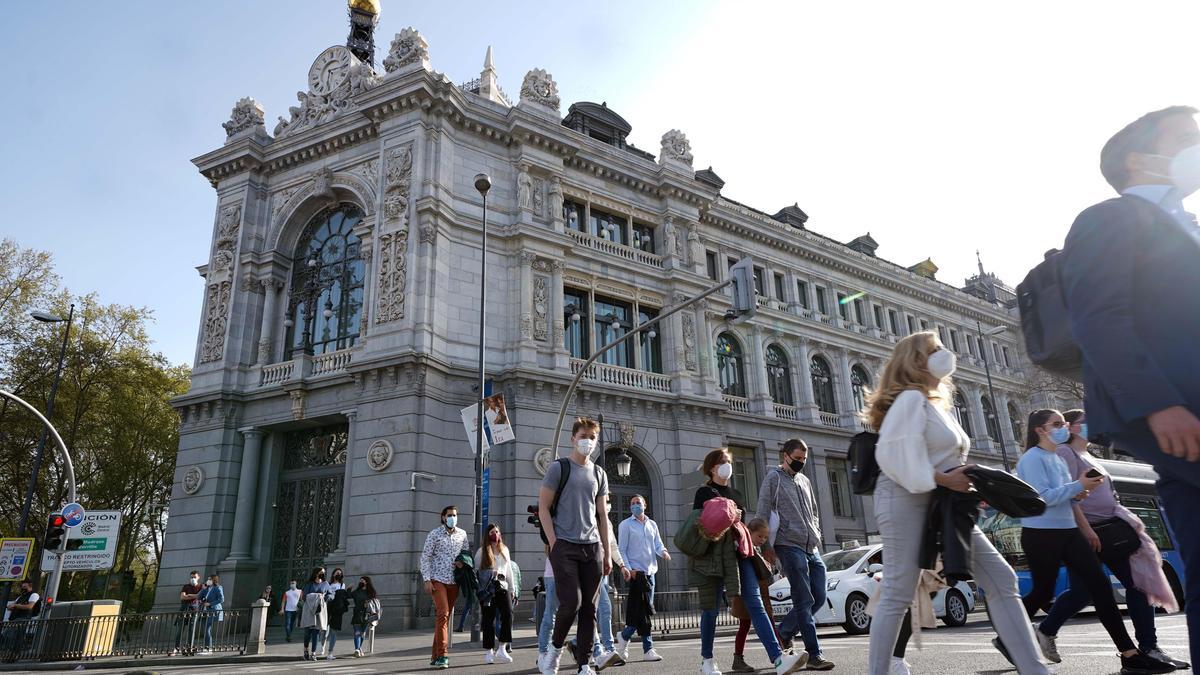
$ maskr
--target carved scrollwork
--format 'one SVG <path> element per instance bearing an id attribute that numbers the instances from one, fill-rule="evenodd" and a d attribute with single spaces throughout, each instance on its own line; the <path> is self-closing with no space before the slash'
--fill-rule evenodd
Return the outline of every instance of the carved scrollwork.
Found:
<path id="1" fill-rule="evenodd" d="M 230 120 L 221 124 L 227 134 L 227 139 L 230 139 L 244 131 L 256 127 L 262 127 L 265 123 L 263 107 L 251 97 L 245 97 L 237 101 L 232 110 Z"/>
<path id="2" fill-rule="evenodd" d="M 216 241 L 216 247 L 210 272 L 223 272 L 231 268 L 237 244 L 237 238 L 240 230 L 241 212 L 241 204 L 235 204 L 222 208 L 218 225 Z"/>
<path id="3" fill-rule="evenodd" d="M 207 308 L 205 318 L 201 352 L 199 362 L 204 363 L 218 361 L 222 358 L 224 349 L 231 285 L 229 279 L 219 283 L 209 284 L 206 302 Z"/>
<path id="4" fill-rule="evenodd" d="M 414 64 L 427 65 L 429 57 L 427 41 L 413 27 L 407 27 L 395 35 L 390 45 L 388 56 L 383 61 L 384 69 L 389 74 Z"/>
<path id="5" fill-rule="evenodd" d="M 405 307 L 407 236 L 407 229 L 396 232 L 381 234 L 379 238 L 380 244 L 380 253 L 378 277 L 378 308 L 376 314 L 376 324 L 383 324 L 403 318 Z"/>
<path id="6" fill-rule="evenodd" d="M 533 301 L 533 339 L 540 341 L 545 341 L 547 337 L 547 320 L 549 305 L 549 278 L 542 276 L 534 276 Z"/>

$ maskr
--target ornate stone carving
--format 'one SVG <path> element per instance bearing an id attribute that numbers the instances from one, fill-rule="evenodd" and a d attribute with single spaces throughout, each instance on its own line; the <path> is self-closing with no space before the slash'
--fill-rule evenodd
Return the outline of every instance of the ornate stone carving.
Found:
<path id="1" fill-rule="evenodd" d="M 383 62 L 385 71 L 389 74 L 415 64 L 427 69 L 429 68 L 428 42 L 413 28 L 407 27 L 395 35 L 391 43 L 388 55 Z"/>
<path id="2" fill-rule="evenodd" d="M 536 260 L 536 254 L 531 251 L 526 250 L 522 250 L 519 255 L 520 264 L 523 269 L 525 266 L 533 267 L 534 263 Z"/>
<path id="3" fill-rule="evenodd" d="M 534 258 L 531 264 L 531 266 L 534 271 L 545 272 L 549 273 L 554 271 L 553 265 L 551 261 L 541 258 Z"/>
<path id="4" fill-rule="evenodd" d="M 542 476 L 544 476 L 549 466 L 555 459 L 553 449 L 547 447 L 543 447 L 536 451 L 533 460 L 533 464 L 536 471 Z"/>
<path id="5" fill-rule="evenodd" d="M 182 487 L 185 494 L 190 495 L 196 494 L 200 489 L 203 484 L 205 476 L 203 470 L 200 466 L 190 466 L 184 472 L 182 482 Z"/>
<path id="6" fill-rule="evenodd" d="M 556 220 L 562 217 L 564 198 L 560 177 L 556 176 L 551 179 L 548 191 L 548 196 L 549 218 Z"/>
<path id="7" fill-rule="evenodd" d="M 241 208 L 240 204 L 235 204 L 223 208 L 218 225 L 216 241 L 216 250 L 214 254 L 210 273 L 223 272 L 230 269 L 235 255 L 238 234 L 240 229 L 240 222 Z"/>
<path id="8" fill-rule="evenodd" d="M 407 230 L 401 230 L 396 232 L 381 234 L 379 238 L 380 242 L 380 256 L 378 278 L 378 297 L 376 317 L 376 324 L 383 324 L 403 318 L 405 306 L 406 274 Z"/>
<path id="9" fill-rule="evenodd" d="M 207 306 L 200 358 L 200 363 L 218 361 L 223 357 L 231 284 L 228 279 L 219 283 L 212 284 L 208 287 Z"/>
<path id="10" fill-rule="evenodd" d="M 352 97 L 376 87 L 381 80 L 368 65 L 361 62 L 344 46 L 333 46 L 321 53 L 313 63 L 309 73 L 309 90 L 296 92 L 299 105 L 289 107 L 290 118 L 286 121 L 281 115 L 273 132 L 276 138 L 282 138 L 327 122 L 354 108 Z"/>
<path id="11" fill-rule="evenodd" d="M 553 330 L 554 344 L 559 347 L 564 346 L 565 336 L 565 327 L 563 319 L 559 318 L 554 320 Z"/>
<path id="12" fill-rule="evenodd" d="M 385 167 L 385 185 L 384 214 L 385 222 L 399 221 L 399 228 L 407 228 L 408 210 L 412 170 L 412 154 L 410 146 L 402 146 L 390 149 L 387 154 Z"/>
<path id="13" fill-rule="evenodd" d="M 536 68 L 526 73 L 520 92 L 520 98 L 522 102 L 529 102 L 549 108 L 557 112 L 560 106 L 560 100 L 556 83 L 551 75 L 543 69 Z"/>
<path id="14" fill-rule="evenodd" d="M 275 192 L 272 198 L 272 222 L 277 223 L 284 208 L 296 193 L 305 187 L 304 185 L 298 185 Z"/>
<path id="15" fill-rule="evenodd" d="M 685 310 L 681 313 L 682 321 L 684 366 L 686 370 L 692 371 L 696 370 L 696 346 L 697 342 L 694 315 L 690 312 Z"/>
<path id="16" fill-rule="evenodd" d="M 532 190 L 532 209 L 536 217 L 545 217 L 545 180 L 541 178 L 534 178 Z"/>
<path id="17" fill-rule="evenodd" d="M 312 174 L 313 188 L 313 195 L 331 200 L 336 200 L 336 194 L 333 189 L 334 174 L 331 168 L 325 167 L 317 170 Z"/>
<path id="18" fill-rule="evenodd" d="M 517 177 L 517 189 L 518 205 L 521 210 L 532 210 L 533 205 L 532 202 L 533 180 L 529 173 L 528 166 L 521 164 Z"/>
<path id="19" fill-rule="evenodd" d="M 546 340 L 547 334 L 547 318 L 549 306 L 549 281 L 547 277 L 534 275 L 533 302 L 533 339 L 540 341 Z"/>
<path id="20" fill-rule="evenodd" d="M 303 390 L 293 390 L 289 392 L 291 400 L 292 413 L 295 420 L 304 419 L 306 398 L 306 392 Z"/>
<path id="21" fill-rule="evenodd" d="M 669 217 L 664 220 L 664 241 L 666 255 L 681 257 L 680 229 L 676 226 L 674 218 Z"/>
<path id="22" fill-rule="evenodd" d="M 532 338 L 532 316 L 528 313 L 522 313 L 520 320 L 520 338 L 523 340 L 528 340 Z"/>
<path id="23" fill-rule="evenodd" d="M 431 223 L 425 223 L 420 226 L 419 232 L 420 242 L 422 243 L 435 244 L 437 237 L 437 227 Z"/>
<path id="24" fill-rule="evenodd" d="M 387 468 L 391 463 L 394 456 L 394 451 L 392 445 L 386 439 L 378 439 L 372 443 L 367 452 L 367 465 L 373 470 L 379 472 Z"/>
<path id="25" fill-rule="evenodd" d="M 635 438 L 636 428 L 632 423 L 631 422 L 619 422 L 619 447 L 626 450 L 631 449 L 635 444 Z"/>
<path id="26" fill-rule="evenodd" d="M 251 97 L 246 97 L 239 100 L 232 109 L 230 120 L 221 124 L 227 133 L 227 141 L 244 131 L 258 127 L 263 127 L 265 123 L 263 107 Z"/>
<path id="27" fill-rule="evenodd" d="M 669 161 L 680 162 L 691 168 L 693 158 L 687 138 L 680 130 L 672 129 L 664 134 L 661 139 L 661 150 L 659 160 L 659 164 L 665 164 Z"/>

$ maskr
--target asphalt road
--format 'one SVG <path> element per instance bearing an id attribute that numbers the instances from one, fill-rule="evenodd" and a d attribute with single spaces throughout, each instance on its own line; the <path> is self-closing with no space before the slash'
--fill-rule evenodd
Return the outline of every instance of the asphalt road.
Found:
<path id="1" fill-rule="evenodd" d="M 922 632 L 922 646 L 909 645 L 908 660 L 916 674 L 1013 673 L 1017 672 L 989 644 L 994 635 L 982 612 L 976 612 L 962 628 L 941 627 Z M 342 657 L 334 661 L 227 665 L 204 665 L 162 668 L 155 671 L 163 675 L 306 673 L 330 675 L 367 675 L 428 670 L 428 647 L 379 654 L 365 658 Z M 1115 649 L 1093 615 L 1084 615 L 1069 623 L 1060 634 L 1059 647 L 1064 663 L 1050 666 L 1058 675 L 1102 675 L 1120 673 Z M 656 647 L 665 660 L 656 664 L 632 663 L 605 671 L 614 675 L 640 675 L 697 674 L 700 660 L 698 638 L 656 641 Z M 527 639 L 518 641 L 513 665 L 483 665 L 482 651 L 469 644 L 458 644 L 452 653 L 450 673 L 461 675 L 535 674 L 536 649 Z M 838 664 L 833 672 L 860 675 L 866 672 L 868 636 L 848 636 L 838 627 L 819 631 L 826 656 Z M 1178 657 L 1187 658 L 1187 632 L 1183 615 L 1159 616 L 1157 625 L 1161 648 Z M 727 629 L 718 635 L 716 650 L 718 665 L 727 670 L 731 660 L 733 637 Z M 753 666 L 766 667 L 766 655 L 751 633 L 746 658 Z M 561 674 L 574 675 L 572 660 L 565 655 Z M 637 644 L 631 644 L 631 656 L 640 650 Z"/>

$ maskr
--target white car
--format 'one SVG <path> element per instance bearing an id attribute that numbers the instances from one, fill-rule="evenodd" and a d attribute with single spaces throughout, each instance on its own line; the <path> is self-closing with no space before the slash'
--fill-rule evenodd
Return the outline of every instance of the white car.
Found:
<path id="1" fill-rule="evenodd" d="M 817 625 L 841 625 L 849 634 L 863 634 L 869 632 L 871 619 L 866 610 L 869 598 L 874 594 L 879 582 L 875 578 L 875 573 L 882 570 L 883 548 L 880 543 L 827 553 L 823 557 L 827 571 L 827 601 L 815 617 Z M 934 615 L 950 626 L 960 626 L 966 623 L 968 613 L 975 608 L 975 596 L 972 586 L 966 582 L 960 582 L 954 586 L 939 590 L 933 600 Z M 778 622 L 792 609 L 790 586 L 785 577 L 773 582 L 769 590 L 775 617 Z"/>

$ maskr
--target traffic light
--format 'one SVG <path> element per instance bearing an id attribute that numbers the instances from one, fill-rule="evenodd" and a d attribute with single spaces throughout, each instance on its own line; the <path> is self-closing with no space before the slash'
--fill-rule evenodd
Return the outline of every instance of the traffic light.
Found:
<path id="1" fill-rule="evenodd" d="M 54 513 L 49 516 L 45 533 L 43 540 L 43 548 L 47 551 L 57 551 L 61 547 L 66 535 L 65 520 L 61 513 Z"/>
<path id="2" fill-rule="evenodd" d="M 754 281 L 754 268 L 753 259 L 748 256 L 738 261 L 729 270 L 732 281 L 732 318 L 742 321 L 752 318 L 757 308 L 756 293 Z"/>

